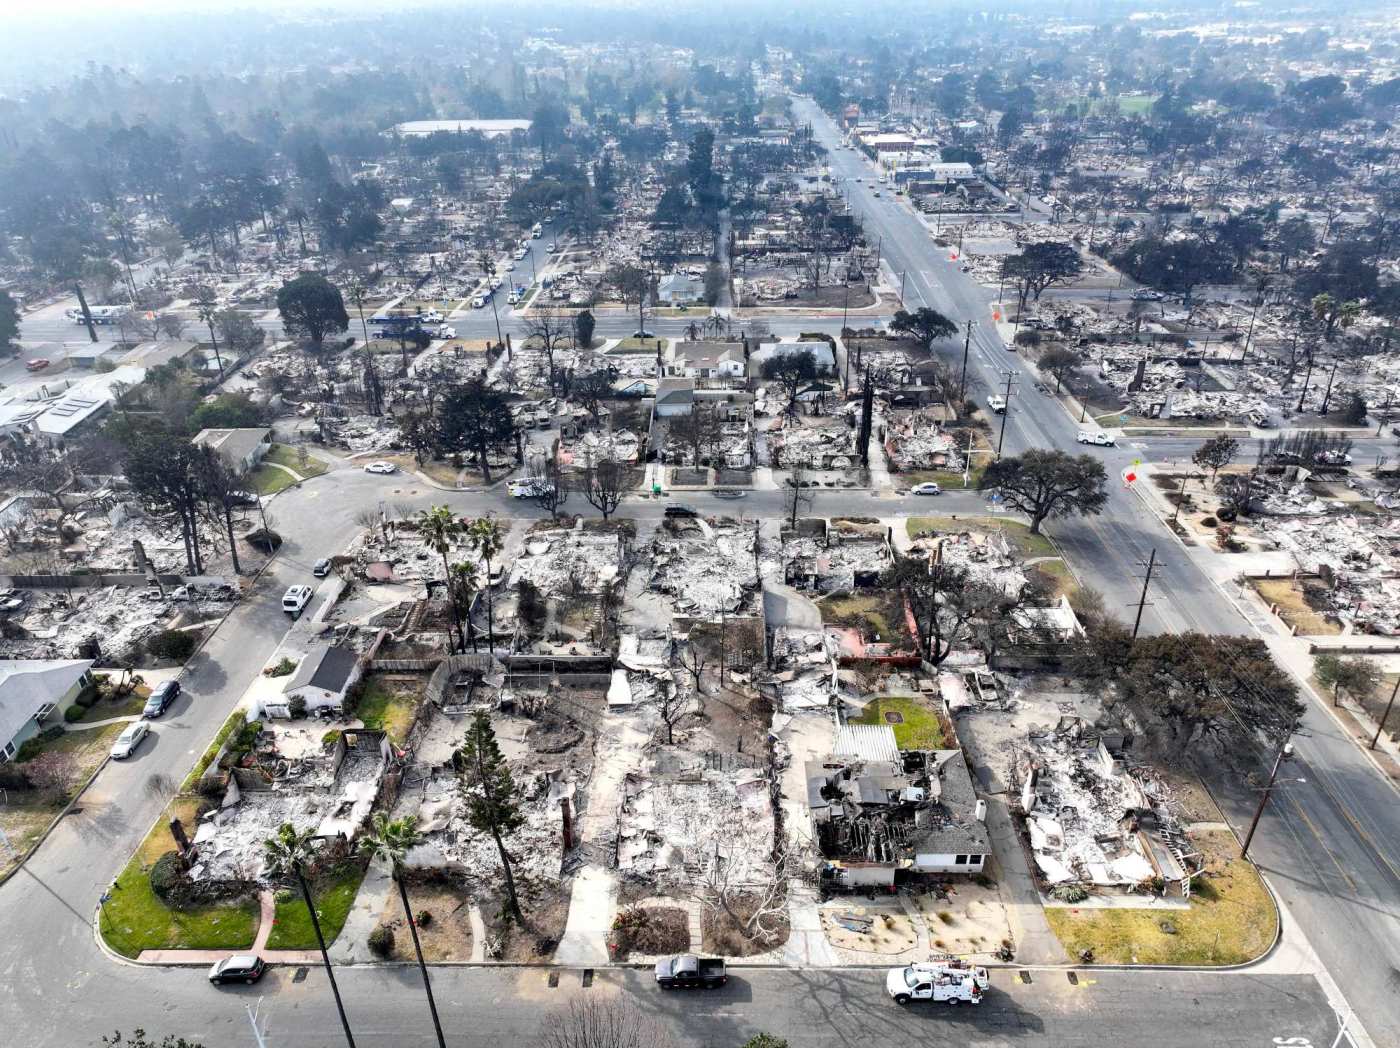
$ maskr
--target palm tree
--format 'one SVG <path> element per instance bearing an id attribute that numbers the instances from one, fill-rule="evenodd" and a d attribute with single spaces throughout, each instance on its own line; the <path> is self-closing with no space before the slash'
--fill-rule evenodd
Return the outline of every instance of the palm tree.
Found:
<path id="1" fill-rule="evenodd" d="M 460 621 L 464 620 L 466 624 L 467 638 L 474 652 L 477 651 L 477 636 L 471 616 L 471 604 L 479 589 L 475 574 L 475 566 L 465 563 L 452 564 L 449 586 Z"/>
<path id="2" fill-rule="evenodd" d="M 310 890 L 304 876 L 305 865 L 315 857 L 315 836 L 313 831 L 298 832 L 291 824 L 283 823 L 274 836 L 264 841 L 264 861 L 269 874 L 281 880 L 291 874 L 297 881 L 310 917 L 326 972 L 349 1048 L 355 1048 L 355 1042 L 342 1003 Z"/>
<path id="3" fill-rule="evenodd" d="M 310 216 L 306 208 L 299 204 L 294 204 L 287 212 L 287 218 L 297 226 L 300 240 L 302 255 L 308 252 L 304 230 L 304 222 L 308 220 Z"/>
<path id="4" fill-rule="evenodd" d="M 210 334 L 212 347 L 214 352 L 219 370 L 220 382 L 223 378 L 224 371 L 215 330 L 214 321 L 217 314 L 217 301 L 212 290 L 208 288 L 201 288 L 198 297 L 195 302 L 199 319 L 207 325 Z"/>
<path id="5" fill-rule="evenodd" d="M 414 918 L 403 877 L 403 865 L 406 855 L 424 839 L 417 829 L 416 816 L 408 816 L 392 821 L 384 812 L 374 814 L 371 829 L 360 838 L 359 850 L 372 858 L 381 858 L 390 861 L 393 878 L 398 888 L 404 913 L 413 942 L 426 993 L 439 1047 L 446 1048 L 442 1029 L 436 1008 L 429 977 L 424 960 Z"/>
<path id="6" fill-rule="evenodd" d="M 477 552 L 485 562 L 487 581 L 486 586 L 488 610 L 488 651 L 494 645 L 494 598 L 490 581 L 492 570 L 492 559 L 503 550 L 504 542 L 500 523 L 491 517 L 481 517 L 470 522 L 466 529 L 468 537 Z"/>
<path id="7" fill-rule="evenodd" d="M 462 525 L 447 506 L 437 506 L 427 510 L 420 511 L 418 519 L 419 529 L 429 547 L 441 555 L 444 568 L 444 584 L 447 588 L 448 603 L 453 625 L 457 632 L 461 648 L 465 650 L 465 641 L 455 602 L 450 591 L 452 576 L 451 568 L 448 562 L 448 555 L 454 539 L 462 533 Z M 448 649 L 452 650 L 452 636 L 448 634 Z"/>

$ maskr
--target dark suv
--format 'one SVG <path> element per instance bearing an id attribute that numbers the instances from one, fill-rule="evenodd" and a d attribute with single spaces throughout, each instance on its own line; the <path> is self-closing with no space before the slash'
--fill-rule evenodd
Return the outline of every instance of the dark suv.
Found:
<path id="1" fill-rule="evenodd" d="M 154 719 L 159 717 L 181 692 L 181 686 L 178 680 L 173 679 L 161 683 L 155 687 L 148 698 L 142 713 L 143 718 Z"/>
<path id="2" fill-rule="evenodd" d="M 679 504 L 670 504 L 665 507 L 664 514 L 666 518 L 694 518 L 699 516 L 698 512 L 693 508 Z"/>

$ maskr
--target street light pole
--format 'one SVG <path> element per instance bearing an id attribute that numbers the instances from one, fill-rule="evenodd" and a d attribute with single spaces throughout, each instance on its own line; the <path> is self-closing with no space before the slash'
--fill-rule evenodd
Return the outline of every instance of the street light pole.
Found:
<path id="1" fill-rule="evenodd" d="M 1277 754 L 1271 770 L 1269 779 L 1252 820 L 1240 853 L 1241 860 L 1246 857 L 1254 835 L 1273 789 L 1279 768 L 1284 759 L 1292 755 L 1293 750 L 1291 742 L 1285 742 Z"/>
<path id="2" fill-rule="evenodd" d="M 997 459 L 1000 459 L 1005 436 L 1007 419 L 1010 413 L 1010 401 L 1014 372 L 1007 371 L 1007 383 L 999 436 L 997 447 Z"/>

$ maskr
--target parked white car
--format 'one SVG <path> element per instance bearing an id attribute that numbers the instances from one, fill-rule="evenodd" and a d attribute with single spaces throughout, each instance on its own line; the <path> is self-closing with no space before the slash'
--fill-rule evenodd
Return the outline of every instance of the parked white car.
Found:
<path id="1" fill-rule="evenodd" d="M 478 309 L 482 309 L 486 304 L 486 300 L 485 296 L 480 295 L 473 297 L 472 304 L 473 308 Z"/>
<path id="2" fill-rule="evenodd" d="M 941 487 L 935 482 L 925 482 L 914 486 L 910 492 L 915 495 L 924 495 L 935 496 L 941 494 Z"/>
<path id="3" fill-rule="evenodd" d="M 396 473 L 397 467 L 392 463 L 381 461 L 375 461 L 365 465 L 364 471 L 368 473 L 386 475 Z"/>
<path id="4" fill-rule="evenodd" d="M 1076 438 L 1078 443 L 1102 446 L 1116 446 L 1115 440 L 1107 433 L 1101 430 L 1078 430 Z"/>
<path id="5" fill-rule="evenodd" d="M 456 338 L 456 329 L 450 325 L 444 324 L 435 330 L 435 337 L 442 339 L 452 339 Z"/>
<path id="6" fill-rule="evenodd" d="M 302 584 L 292 586 L 287 589 L 282 600 L 282 607 L 284 611 L 295 616 L 300 614 L 311 600 L 313 595 L 313 590 L 311 586 Z"/>
<path id="7" fill-rule="evenodd" d="M 116 759 L 126 759 L 132 755 L 149 732 L 149 724 L 144 720 L 138 720 L 131 723 L 123 730 L 114 743 L 111 750 L 111 758 Z"/>
<path id="8" fill-rule="evenodd" d="M 507 303 L 510 305 L 514 305 L 518 304 L 520 300 L 520 296 L 513 292 L 507 297 Z"/>

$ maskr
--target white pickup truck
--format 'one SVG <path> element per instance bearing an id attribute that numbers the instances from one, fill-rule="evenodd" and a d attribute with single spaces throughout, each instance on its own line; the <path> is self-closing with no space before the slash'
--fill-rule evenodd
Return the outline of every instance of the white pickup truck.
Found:
<path id="1" fill-rule="evenodd" d="M 1101 446 L 1116 446 L 1116 442 L 1109 434 L 1102 430 L 1081 429 L 1077 433 L 1077 443 Z"/>
<path id="2" fill-rule="evenodd" d="M 887 993 L 901 1006 L 916 1001 L 933 1001 L 954 1005 L 964 1003 L 979 1004 L 991 981 L 986 969 L 956 962 L 916 964 L 889 970 L 886 982 Z"/>
<path id="3" fill-rule="evenodd" d="M 1004 414 L 1006 410 L 1006 401 L 1004 396 L 994 394 L 987 397 L 987 405 L 995 414 Z"/>

